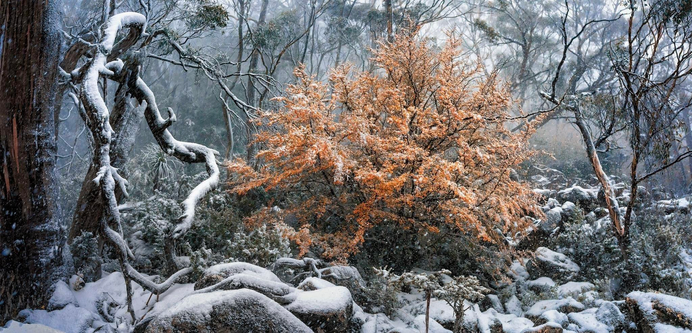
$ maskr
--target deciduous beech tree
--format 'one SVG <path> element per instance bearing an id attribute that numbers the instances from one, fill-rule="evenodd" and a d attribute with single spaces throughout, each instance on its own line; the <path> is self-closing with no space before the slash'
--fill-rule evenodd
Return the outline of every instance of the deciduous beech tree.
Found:
<path id="1" fill-rule="evenodd" d="M 373 59 L 378 68 L 374 73 L 354 73 L 346 66 L 333 72 L 328 86 L 305 74 L 303 67 L 296 69 L 297 83 L 288 87 L 286 96 L 278 99 L 284 105 L 279 111 L 263 113 L 258 121 L 263 129 L 257 136 L 259 168 L 252 168 L 240 159 L 229 164 L 232 192 L 242 194 L 257 188 L 281 191 L 288 198 L 279 210 L 266 208 L 248 219 L 250 225 L 272 220 L 282 225 L 286 216 L 295 216 L 298 222 L 289 234 L 302 248 L 302 254 L 309 249 L 320 251 L 323 257 L 344 260 L 358 251 L 370 229 L 381 224 L 390 224 L 424 233 L 443 230 L 468 241 L 501 244 L 507 236 L 513 237 L 528 227 L 527 213 L 539 214 L 531 188 L 510 178 L 511 171 L 530 156 L 526 141 L 532 132 L 530 125 L 520 133 L 511 133 L 504 126 L 510 101 L 509 94 L 495 75 L 485 76 L 480 65 L 458 61 L 460 40 L 451 35 L 445 47 L 437 53 L 427 40 L 410 33 L 398 36 L 393 43 L 382 44 Z"/>

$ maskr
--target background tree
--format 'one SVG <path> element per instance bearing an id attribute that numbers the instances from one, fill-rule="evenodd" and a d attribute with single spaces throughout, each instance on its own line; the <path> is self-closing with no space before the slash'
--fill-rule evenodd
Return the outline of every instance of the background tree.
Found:
<path id="1" fill-rule="evenodd" d="M 43 306 L 49 289 L 61 268 L 61 234 L 59 224 L 56 218 L 57 200 L 55 170 L 56 141 L 54 122 L 54 104 L 57 88 L 57 67 L 61 46 L 59 29 L 60 25 L 55 1 L 31 1 L 11 0 L 0 3 L 0 96 L 0 154 L 2 161 L 0 175 L 0 322 L 4 322 L 26 307 L 37 307 Z"/>

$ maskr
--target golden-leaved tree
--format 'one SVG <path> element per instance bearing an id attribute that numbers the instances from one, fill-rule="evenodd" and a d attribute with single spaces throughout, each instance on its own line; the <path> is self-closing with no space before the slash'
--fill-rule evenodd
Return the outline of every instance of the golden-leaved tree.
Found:
<path id="1" fill-rule="evenodd" d="M 464 241 L 499 244 L 525 230 L 529 223 L 526 214 L 539 214 L 531 188 L 511 178 L 509 173 L 530 155 L 527 142 L 532 129 L 513 134 L 505 128 L 510 97 L 494 75 L 484 75 L 481 66 L 460 61 L 459 41 L 451 35 L 445 47 L 437 53 L 427 40 L 411 35 L 400 35 L 393 43 L 382 44 L 373 60 L 378 65 L 374 73 L 355 73 L 347 67 L 338 68 L 331 76 L 329 84 L 318 82 L 300 68 L 296 69 L 297 83 L 288 87 L 286 96 L 278 99 L 283 106 L 280 110 L 263 113 L 259 121 L 263 130 L 256 136 L 258 166 L 254 168 L 239 160 L 229 164 L 232 192 L 240 194 L 259 188 L 283 194 L 280 210 L 265 208 L 248 219 L 249 224 L 279 223 L 288 236 L 301 246 L 302 254 L 311 248 L 325 258 L 344 260 L 359 250 L 373 227 L 385 224 L 423 233 L 446 232 Z M 283 219 L 290 216 L 291 223 L 285 223 Z"/>

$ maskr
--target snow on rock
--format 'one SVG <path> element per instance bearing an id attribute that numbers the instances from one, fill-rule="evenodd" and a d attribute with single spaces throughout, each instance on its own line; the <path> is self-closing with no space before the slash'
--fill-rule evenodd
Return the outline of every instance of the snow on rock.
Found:
<path id="1" fill-rule="evenodd" d="M 563 328 L 560 324 L 553 322 L 548 322 L 541 325 L 535 327 L 529 328 L 523 330 L 522 333 L 562 333 L 564 332 Z"/>
<path id="2" fill-rule="evenodd" d="M 7 333 L 62 333 L 62 332 L 53 328 L 40 324 L 28 324 L 15 321 L 11 320 L 12 321 L 7 322 L 4 328 L 0 327 L 0 332 Z"/>
<path id="3" fill-rule="evenodd" d="M 509 300 L 505 303 L 505 308 L 507 313 L 513 314 L 517 316 L 522 316 L 523 312 L 521 302 L 517 297 L 516 295 L 512 295 Z"/>
<path id="4" fill-rule="evenodd" d="M 563 212 L 561 207 L 554 207 L 545 213 L 546 217 L 545 220 L 540 223 L 540 228 L 545 232 L 550 234 L 558 227 L 560 226 Z"/>
<path id="5" fill-rule="evenodd" d="M 309 291 L 296 291 L 295 298 L 290 304 L 286 305 L 286 309 L 302 320 L 307 325 L 316 330 L 320 328 L 329 332 L 339 331 L 347 328 L 353 314 L 353 300 L 350 292 L 347 288 L 340 286 L 335 286 Z"/>
<path id="6" fill-rule="evenodd" d="M 275 274 L 268 270 L 264 268 L 251 264 L 244 262 L 233 262 L 231 263 L 227 263 L 215 265 L 208 268 L 204 271 L 204 275 L 220 275 L 229 276 L 233 274 L 243 273 L 247 274 L 256 275 L 264 279 L 273 281 L 278 282 L 282 282 Z"/>
<path id="7" fill-rule="evenodd" d="M 582 207 L 588 207 L 593 204 L 593 202 L 597 201 L 599 188 L 591 189 L 587 189 L 576 185 L 566 189 L 560 190 L 557 194 L 558 199 L 562 201 L 569 201 L 574 203 Z"/>
<path id="8" fill-rule="evenodd" d="M 534 291 L 538 293 L 545 292 L 549 291 L 556 286 L 556 284 L 551 278 L 547 277 L 539 277 L 538 279 L 532 280 L 527 281 L 526 284 L 529 289 Z"/>
<path id="9" fill-rule="evenodd" d="M 568 215 L 568 216 L 574 213 L 576 209 L 576 205 L 572 202 L 570 201 L 565 201 L 561 207 L 563 214 Z"/>
<path id="10" fill-rule="evenodd" d="M 52 311 L 27 309 L 20 311 L 18 317 L 22 322 L 30 324 L 40 324 L 68 333 L 78 333 L 85 332 L 91 328 L 93 322 L 97 319 L 93 313 L 83 308 L 77 307 L 72 304 L 68 304 L 63 309 Z"/>
<path id="11" fill-rule="evenodd" d="M 561 253 L 553 251 L 544 247 L 538 247 L 535 252 L 535 258 L 531 259 L 526 266 L 527 270 L 531 277 L 536 277 L 547 276 L 555 280 L 568 281 L 576 277 L 580 270 L 580 267 L 565 255 Z"/>
<path id="12" fill-rule="evenodd" d="M 556 191 L 548 189 L 533 189 L 533 192 L 547 198 L 552 197 L 556 195 Z"/>
<path id="13" fill-rule="evenodd" d="M 510 270 L 508 274 L 509 275 L 515 280 L 528 280 L 530 277 L 525 267 L 522 263 L 517 260 L 514 260 L 510 266 Z"/>
<path id="14" fill-rule="evenodd" d="M 313 331 L 292 314 L 277 303 L 257 292 L 246 289 L 226 291 L 218 291 L 202 294 L 195 294 L 184 298 L 179 302 L 163 312 L 150 322 L 146 329 L 147 333 L 160 332 L 217 332 L 221 331 L 240 332 L 256 332 L 265 331 L 269 326 L 276 332 L 311 332 Z"/>
<path id="15" fill-rule="evenodd" d="M 446 329 L 439 323 L 433 318 L 429 318 L 428 333 L 451 333 L 451 331 Z M 417 328 L 421 332 L 426 332 L 425 315 L 420 315 L 414 318 L 414 323 Z"/>
<path id="16" fill-rule="evenodd" d="M 356 268 L 351 266 L 330 266 L 319 270 L 323 279 L 330 281 L 337 284 L 341 281 L 352 281 L 363 287 L 367 285 Z"/>
<path id="17" fill-rule="evenodd" d="M 614 330 L 624 327 L 625 320 L 625 316 L 621 312 L 617 305 L 611 302 L 607 301 L 603 301 L 598 309 L 595 314 L 598 321 L 607 325 Z"/>
<path id="18" fill-rule="evenodd" d="M 453 308 L 445 301 L 434 298 L 432 298 L 430 304 L 429 316 L 443 325 L 454 325 L 455 317 Z M 406 321 L 412 321 L 415 316 L 426 313 L 426 303 L 424 299 L 413 303 L 402 308 L 398 313 L 399 316 Z M 468 307 L 475 306 L 471 303 L 465 301 L 465 306 Z M 465 316 L 474 311 L 470 310 L 465 311 Z M 470 319 L 474 317 L 472 314 L 470 317 L 464 319 Z M 406 315 L 410 313 L 410 317 Z"/>
<path id="19" fill-rule="evenodd" d="M 394 321 L 385 315 L 380 313 L 376 314 L 370 314 L 360 311 L 355 311 L 354 316 L 354 320 L 361 322 L 360 331 L 362 333 L 375 333 L 398 332 L 402 332 L 407 325 L 400 320 L 396 320 Z"/>
<path id="20" fill-rule="evenodd" d="M 77 302 L 76 298 L 73 293 L 70 287 L 63 281 L 58 281 L 55 285 L 55 289 L 52 296 L 49 300 L 47 308 L 50 311 L 64 308 L 67 304 L 76 304 Z"/>
<path id="21" fill-rule="evenodd" d="M 309 277 L 301 282 L 298 286 L 297 289 L 308 291 L 322 289 L 326 288 L 335 287 L 333 283 L 319 278 L 313 277 Z"/>
<path id="22" fill-rule="evenodd" d="M 668 214 L 676 211 L 680 211 L 684 213 L 689 213 L 691 204 L 687 198 L 681 198 L 679 199 L 663 200 L 659 200 L 656 204 L 657 207 L 662 209 Z"/>
<path id="23" fill-rule="evenodd" d="M 592 308 L 576 313 L 572 313 L 568 314 L 569 321 L 573 323 L 578 327 L 578 332 L 606 333 L 612 332 L 612 330 L 614 329 L 603 323 L 599 322 L 596 316 L 597 308 Z"/>
<path id="24" fill-rule="evenodd" d="M 575 300 L 571 297 L 557 300 L 548 300 L 540 301 L 536 303 L 525 313 L 528 318 L 538 319 L 544 313 L 550 310 L 556 310 L 563 313 L 569 313 L 581 311 L 585 308 L 583 304 Z"/>
<path id="25" fill-rule="evenodd" d="M 559 324 L 561 326 L 565 326 L 568 324 L 569 320 L 567 315 L 556 310 L 549 310 L 540 315 L 540 317 L 535 322 L 539 324 L 550 323 L 550 322 Z"/>
<path id="26" fill-rule="evenodd" d="M 215 265 L 210 267 L 205 270 L 202 277 L 195 284 L 195 289 L 202 289 L 213 285 L 220 282 L 229 277 L 240 273 L 252 276 L 255 276 L 261 279 L 279 283 L 282 281 L 272 272 L 264 268 L 244 262 L 233 262 L 231 263 L 227 263 Z"/>
<path id="27" fill-rule="evenodd" d="M 502 332 L 511 333 L 519 333 L 526 329 L 533 327 L 535 325 L 531 320 L 511 314 L 502 314 L 493 309 L 490 309 L 479 314 L 479 328 L 481 332 L 495 332 L 497 329 L 497 323 L 499 322 L 501 326 Z"/>
<path id="28" fill-rule="evenodd" d="M 654 326 L 654 332 L 659 333 L 692 333 L 692 330 L 686 329 L 681 328 L 669 325 L 658 323 L 657 322 Z"/>
<path id="29" fill-rule="evenodd" d="M 579 298 L 579 296 L 589 291 L 593 291 L 597 288 L 592 283 L 586 282 L 568 282 L 559 286 L 557 289 L 557 293 L 560 298 L 564 298 L 568 297 Z"/>
<path id="30" fill-rule="evenodd" d="M 502 313 L 506 312 L 498 296 L 493 294 L 489 294 L 481 301 L 480 305 L 482 309 L 486 310 L 490 308 L 492 308 L 501 313 Z"/>
<path id="31" fill-rule="evenodd" d="M 626 303 L 629 314 L 638 327 L 642 327 L 652 331 L 657 323 L 665 324 L 687 329 L 692 329 L 692 300 L 689 300 L 668 295 L 655 293 L 647 293 L 636 291 L 626 295 Z"/>
<path id="32" fill-rule="evenodd" d="M 240 273 L 230 276 L 211 286 L 197 290 L 196 293 L 206 293 L 218 290 L 232 290 L 246 288 L 254 290 L 263 294 L 271 298 L 276 299 L 281 296 L 285 296 L 294 291 L 296 289 L 284 283 L 265 279 L 254 274 Z M 199 283 L 199 280 L 195 285 L 196 288 Z"/>

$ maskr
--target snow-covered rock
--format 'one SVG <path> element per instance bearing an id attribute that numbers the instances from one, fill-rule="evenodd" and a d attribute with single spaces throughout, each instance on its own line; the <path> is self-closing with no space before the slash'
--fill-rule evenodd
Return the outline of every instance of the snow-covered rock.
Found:
<path id="1" fill-rule="evenodd" d="M 548 210 L 545 214 L 545 220 L 539 225 L 542 230 L 547 233 L 552 233 L 555 229 L 561 225 L 562 217 L 563 212 L 561 207 L 555 207 Z"/>
<path id="2" fill-rule="evenodd" d="M 548 322 L 541 325 L 523 330 L 522 333 L 563 333 L 564 331 L 562 326 L 557 323 L 553 322 Z"/>
<path id="3" fill-rule="evenodd" d="M 213 285 L 233 275 L 240 274 L 255 276 L 261 279 L 281 283 L 281 280 L 272 272 L 264 268 L 244 262 L 233 262 L 231 263 L 227 263 L 215 265 L 208 268 L 203 272 L 203 276 L 195 284 L 195 289 L 202 289 Z"/>
<path id="4" fill-rule="evenodd" d="M 559 297 L 564 298 L 568 297 L 579 298 L 579 296 L 589 291 L 593 291 L 597 288 L 592 283 L 586 282 L 573 282 L 571 281 L 559 286 L 557 289 L 557 293 Z"/>
<path id="5" fill-rule="evenodd" d="M 275 302 L 260 293 L 246 289 L 241 290 L 219 291 L 201 294 L 190 295 L 157 316 L 146 328 L 146 332 L 252 332 L 266 331 L 268 327 L 277 332 L 312 332 L 312 330 L 287 310 Z"/>
<path id="6" fill-rule="evenodd" d="M 540 277 L 534 280 L 530 280 L 526 282 L 526 286 L 531 290 L 535 292 L 540 293 L 549 291 L 557 285 L 551 278 L 547 277 Z"/>
<path id="7" fill-rule="evenodd" d="M 570 297 L 565 299 L 553 300 L 546 300 L 537 302 L 526 311 L 526 317 L 528 318 L 537 320 L 544 313 L 551 310 L 555 310 L 564 313 L 569 313 L 583 311 L 585 307 L 583 304 L 577 301 Z"/>
<path id="8" fill-rule="evenodd" d="M 527 272 L 526 268 L 522 263 L 517 260 L 514 260 L 511 265 L 508 274 L 510 276 L 515 280 L 528 280 L 530 277 L 529 273 Z"/>
<path id="9" fill-rule="evenodd" d="M 551 322 L 556 323 L 563 327 L 567 326 L 569 322 L 568 316 L 565 314 L 556 310 L 548 310 L 540 315 L 536 321 L 536 323 L 542 324 Z"/>
<path id="10" fill-rule="evenodd" d="M 617 305 L 611 302 L 607 301 L 603 301 L 598 309 L 595 314 L 596 318 L 599 322 L 603 323 L 609 327 L 614 330 L 620 329 L 624 327 L 625 320 L 625 316 L 621 312 Z"/>
<path id="11" fill-rule="evenodd" d="M 330 266 L 319 270 L 322 275 L 322 279 L 329 281 L 335 284 L 345 283 L 347 282 L 356 283 L 358 286 L 363 287 L 367 285 L 356 268 L 351 266 Z"/>
<path id="12" fill-rule="evenodd" d="M 40 324 L 68 333 L 79 333 L 88 331 L 91 327 L 93 322 L 97 319 L 93 313 L 85 309 L 72 304 L 68 304 L 63 308 L 55 311 L 37 310 L 26 309 L 21 311 L 18 316 L 21 322 L 32 324 Z"/>
<path id="13" fill-rule="evenodd" d="M 560 190 L 557 194 L 558 199 L 562 201 L 569 201 L 574 203 L 578 205 L 583 208 L 590 207 L 597 200 L 598 196 L 598 189 L 587 189 L 576 185 L 566 189 Z"/>
<path id="14" fill-rule="evenodd" d="M 522 316 L 523 312 L 521 302 L 517 297 L 516 295 L 512 295 L 505 304 L 505 308 L 507 313 L 513 314 L 517 316 Z"/>
<path id="15" fill-rule="evenodd" d="M 439 323 L 435 320 L 429 317 L 428 330 L 429 333 L 451 333 L 451 331 L 445 328 Z M 417 328 L 421 332 L 426 332 L 425 315 L 420 315 L 414 318 L 414 323 Z"/>
<path id="16" fill-rule="evenodd" d="M 481 309 L 486 310 L 490 308 L 492 308 L 501 313 L 502 313 L 506 312 L 498 296 L 493 294 L 489 294 L 480 302 Z"/>
<path id="17" fill-rule="evenodd" d="M 316 330 L 320 328 L 329 332 L 335 332 L 344 331 L 348 328 L 353 312 L 353 302 L 351 294 L 347 288 L 340 286 L 335 286 L 309 291 L 299 291 L 295 293 L 295 298 L 290 304 L 286 305 L 286 309 L 292 313 L 307 325 Z"/>
<path id="18" fill-rule="evenodd" d="M 314 277 L 309 277 L 301 282 L 296 289 L 307 291 L 322 289 L 326 288 L 335 287 L 334 284 L 328 281 Z"/>
<path id="19" fill-rule="evenodd" d="M 67 304 L 76 304 L 77 302 L 76 298 L 73 292 L 69 286 L 63 281 L 58 281 L 55 285 L 53 294 L 49 300 L 47 308 L 50 311 L 64 308 Z"/>
<path id="20" fill-rule="evenodd" d="M 0 332 L 7 333 L 63 333 L 63 332 L 47 326 L 40 324 L 27 324 L 11 320 L 6 323 L 5 327 L 0 327 Z"/>
<path id="21" fill-rule="evenodd" d="M 636 291 L 627 295 L 626 302 L 629 318 L 639 327 L 648 332 L 653 332 L 657 323 L 659 323 L 692 330 L 692 300 L 685 299 L 663 294 L 653 293 L 647 293 Z"/>
<path id="22" fill-rule="evenodd" d="M 569 321 L 573 323 L 578 327 L 578 332 L 606 333 L 612 332 L 612 328 L 605 324 L 599 321 L 596 316 L 597 308 L 592 308 L 576 313 L 572 313 L 568 314 Z"/>
<path id="23" fill-rule="evenodd" d="M 526 266 L 528 272 L 531 277 L 537 278 L 543 276 L 547 276 L 558 281 L 568 281 L 574 279 L 580 271 L 580 267 L 565 255 L 561 253 L 553 251 L 545 247 L 538 247 L 535 252 L 535 258 L 531 259 Z"/>

